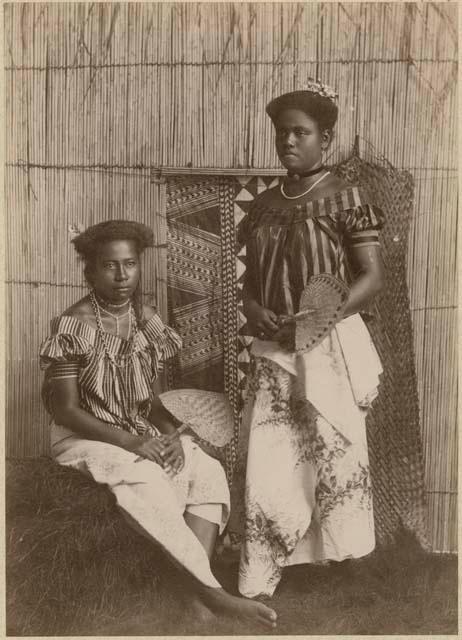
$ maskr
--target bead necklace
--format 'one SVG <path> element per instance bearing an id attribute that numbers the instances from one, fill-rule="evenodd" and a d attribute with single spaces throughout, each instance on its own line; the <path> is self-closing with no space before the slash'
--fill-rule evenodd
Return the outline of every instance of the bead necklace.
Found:
<path id="1" fill-rule="evenodd" d="M 116 323 L 116 335 L 118 336 L 120 335 L 119 330 L 119 320 L 121 320 L 128 316 L 129 316 L 129 324 L 128 337 L 130 336 L 131 326 L 131 308 L 130 304 L 128 309 L 125 313 L 120 315 L 114 314 L 110 312 L 99 304 L 98 300 L 95 295 L 95 301 L 99 311 L 104 313 L 115 319 Z M 126 304 L 128 303 L 123 303 Z"/>
<path id="2" fill-rule="evenodd" d="M 130 303 L 130 300 L 126 300 L 126 301 L 120 304 L 118 304 L 110 303 L 99 296 L 96 295 L 96 292 L 95 295 L 95 299 L 100 301 L 98 303 L 100 306 L 105 305 L 108 307 L 111 307 L 115 309 L 122 308 L 126 306 Z"/>
<path id="3" fill-rule="evenodd" d="M 326 176 L 330 174 L 330 172 L 327 172 L 324 174 L 316 181 L 304 192 L 298 195 L 294 196 L 290 196 L 286 194 L 283 187 L 283 183 L 281 183 L 280 188 L 281 193 L 283 197 L 289 200 L 292 200 L 300 198 L 306 195 L 311 192 L 314 187 L 318 185 Z"/>
<path id="4" fill-rule="evenodd" d="M 130 340 L 130 349 L 128 354 L 120 356 L 122 361 L 120 364 L 111 353 L 108 342 L 106 333 L 103 326 L 101 316 L 95 294 L 92 290 L 90 293 L 90 301 L 92 305 L 95 317 L 98 333 L 103 344 L 104 350 L 109 360 L 117 367 L 125 367 L 129 361 L 133 357 L 134 351 L 134 339 L 138 330 L 136 318 L 131 301 L 129 301 L 129 328 L 127 340 Z M 132 326 L 135 329 L 132 336 Z"/>

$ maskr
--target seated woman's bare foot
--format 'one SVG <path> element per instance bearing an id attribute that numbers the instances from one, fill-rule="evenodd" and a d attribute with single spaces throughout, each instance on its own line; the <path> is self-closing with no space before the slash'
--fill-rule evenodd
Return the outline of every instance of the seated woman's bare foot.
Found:
<path id="1" fill-rule="evenodd" d="M 277 613 L 274 610 L 262 603 L 242 597 L 232 596 L 222 589 L 204 588 L 202 592 L 204 604 L 215 612 L 236 616 L 245 621 L 250 622 L 257 622 L 271 628 L 276 628 Z"/>

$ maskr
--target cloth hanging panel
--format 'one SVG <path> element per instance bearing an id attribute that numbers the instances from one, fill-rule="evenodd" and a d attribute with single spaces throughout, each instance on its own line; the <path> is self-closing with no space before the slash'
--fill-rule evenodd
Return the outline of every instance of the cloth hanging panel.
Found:
<path id="1" fill-rule="evenodd" d="M 236 189 L 235 180 L 226 178 L 201 176 L 172 176 L 167 179 L 166 190 L 167 244 L 167 284 L 169 320 L 183 338 L 183 348 L 181 353 L 169 367 L 169 387 L 189 387 L 221 392 L 226 391 L 233 407 L 237 403 L 233 399 L 237 385 L 237 357 L 236 353 L 237 313 L 234 224 L 234 213 L 233 206 Z"/>
<path id="2" fill-rule="evenodd" d="M 169 320 L 182 337 L 183 347 L 181 353 L 169 367 L 170 378 L 168 386 L 197 388 L 215 391 L 224 391 L 222 333 L 223 329 L 222 310 L 223 296 L 221 280 L 221 270 L 222 256 L 220 236 L 220 218 L 218 185 L 215 179 L 193 179 L 185 177 L 172 177 L 167 180 L 166 212 L 167 216 L 167 276 Z"/>

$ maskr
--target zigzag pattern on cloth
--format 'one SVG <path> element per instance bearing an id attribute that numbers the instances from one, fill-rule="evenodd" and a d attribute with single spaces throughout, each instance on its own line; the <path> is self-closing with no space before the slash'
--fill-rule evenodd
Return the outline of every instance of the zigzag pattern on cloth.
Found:
<path id="1" fill-rule="evenodd" d="M 185 215 L 185 207 L 187 207 L 187 214 L 195 213 L 199 213 L 206 209 L 208 209 L 216 203 L 216 192 L 212 191 L 208 191 L 195 196 L 191 194 L 180 203 L 179 201 L 177 205 L 170 205 L 169 212 L 169 216 L 172 221 L 180 219 Z"/>
<path id="2" fill-rule="evenodd" d="M 222 249 L 220 226 L 218 180 L 211 178 L 172 177 L 168 179 L 166 204 L 168 249 L 167 256 L 167 275 L 169 310 L 169 320 L 183 339 L 183 349 L 174 362 L 168 364 L 168 378 L 170 388 L 192 387 L 218 391 L 223 390 L 223 332 Z"/>
<path id="3" fill-rule="evenodd" d="M 213 300 L 204 299 L 178 308 L 175 313 L 176 327 L 183 339 L 183 347 L 181 353 L 182 370 L 187 373 L 197 368 L 202 368 L 221 361 L 223 352 L 223 337 L 222 302 L 221 298 Z"/>
<path id="4" fill-rule="evenodd" d="M 167 268 L 169 286 L 176 287 L 198 294 L 209 295 L 212 290 L 220 289 L 219 280 L 219 270 L 221 262 L 221 253 L 220 240 L 217 236 L 183 224 L 175 223 L 168 227 L 167 239 L 168 243 Z"/>
<path id="5" fill-rule="evenodd" d="M 237 339 L 238 329 L 236 268 L 235 264 L 236 246 L 236 236 L 234 220 L 234 209 L 235 189 L 229 180 L 223 179 L 220 182 L 220 205 L 221 233 L 223 264 L 222 274 L 223 292 L 223 328 L 225 338 L 223 342 L 224 372 L 224 387 L 233 411 L 233 436 L 226 450 L 226 467 L 228 482 L 232 483 L 235 464 L 237 457 L 237 448 L 240 430 L 240 403 L 238 381 Z"/>
<path id="6" fill-rule="evenodd" d="M 238 363 L 238 376 L 239 406 L 241 409 L 245 401 L 247 376 L 250 362 L 250 349 L 253 338 L 245 334 L 246 319 L 243 313 L 242 304 L 242 295 L 246 265 L 246 251 L 245 245 L 237 248 L 236 261 L 238 325 L 237 357 Z M 260 193 L 274 186 L 278 183 L 279 179 L 272 177 L 239 177 L 236 181 L 238 185 L 238 190 L 234 202 L 234 224 L 236 229 L 244 217 L 248 212 L 250 206 L 255 197 Z"/>

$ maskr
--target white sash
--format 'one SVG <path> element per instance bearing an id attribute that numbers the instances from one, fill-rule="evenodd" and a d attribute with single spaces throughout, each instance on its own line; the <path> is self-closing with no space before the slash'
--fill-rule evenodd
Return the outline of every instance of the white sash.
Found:
<path id="1" fill-rule="evenodd" d="M 309 352 L 302 354 L 296 354 L 283 351 L 276 342 L 254 339 L 251 350 L 253 355 L 270 359 L 293 375 L 299 378 L 306 398 L 328 422 L 334 426 L 345 438 L 354 443 L 362 430 L 357 427 L 364 424 L 366 411 L 378 393 L 379 377 L 383 370 L 376 350 L 366 326 L 358 313 L 341 321 L 323 341 Z"/>

